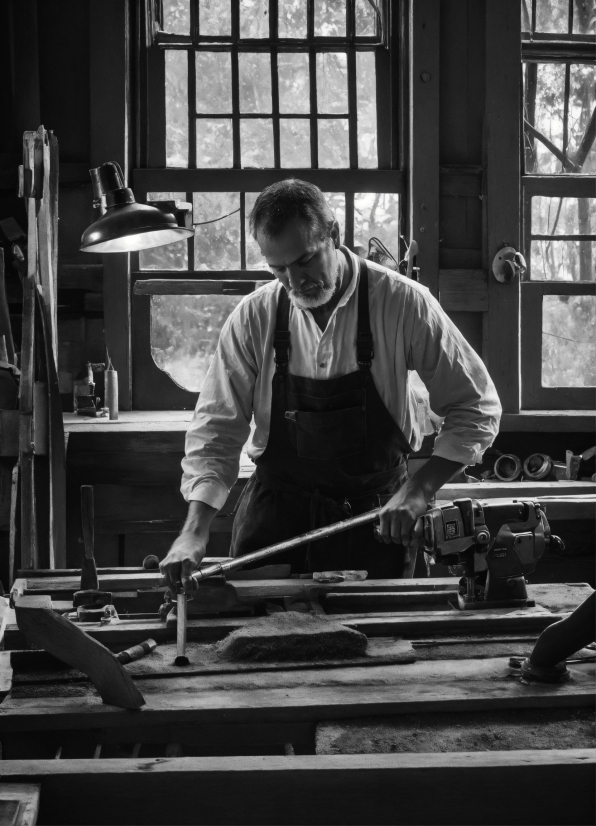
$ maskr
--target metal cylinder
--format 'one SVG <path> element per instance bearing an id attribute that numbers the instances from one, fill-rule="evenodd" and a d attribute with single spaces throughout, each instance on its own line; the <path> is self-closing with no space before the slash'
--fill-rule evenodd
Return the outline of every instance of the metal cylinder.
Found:
<path id="1" fill-rule="evenodd" d="M 494 468 L 495 477 L 504 482 L 510 482 L 518 479 L 522 471 L 522 462 L 516 455 L 510 454 L 504 454 L 495 461 Z"/>
<path id="2" fill-rule="evenodd" d="M 116 370 L 107 369 L 104 374 L 105 390 L 105 399 L 104 403 L 109 411 L 109 420 L 118 420 L 118 375 Z"/>
<path id="3" fill-rule="evenodd" d="M 176 618 L 177 620 L 177 655 L 176 660 L 182 659 L 186 659 L 186 644 L 187 622 L 187 599 L 185 591 L 178 591 L 177 596 Z"/>
<path id="4" fill-rule="evenodd" d="M 116 657 L 121 664 L 126 664 L 140 659 L 151 653 L 157 647 L 157 643 L 152 639 L 147 639 L 147 640 L 137 645 L 131 647 L 117 654 Z"/>
<path id="5" fill-rule="evenodd" d="M 523 467 L 523 471 L 526 478 L 532 481 L 539 481 L 544 479 L 549 476 L 553 468 L 553 462 L 550 456 L 542 453 L 533 453 L 524 462 Z"/>

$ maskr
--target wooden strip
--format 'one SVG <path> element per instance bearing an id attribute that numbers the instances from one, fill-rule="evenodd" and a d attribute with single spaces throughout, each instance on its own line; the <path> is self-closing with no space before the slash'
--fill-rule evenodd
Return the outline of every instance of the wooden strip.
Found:
<path id="1" fill-rule="evenodd" d="M 245 295 L 254 291 L 258 287 L 258 282 L 243 280 L 209 280 L 171 279 L 166 280 L 152 278 L 144 280 L 136 280 L 134 287 L 134 295 L 199 295 L 224 294 Z"/>
<path id="2" fill-rule="evenodd" d="M 185 191 L 189 189 L 197 191 L 236 191 L 255 192 L 286 178 L 295 177 L 315 184 L 327 192 L 343 191 L 356 192 L 403 192 L 403 173 L 396 170 L 357 170 L 299 169 L 262 170 L 240 169 L 201 169 L 197 170 L 185 169 L 135 169 L 133 173 L 133 184 L 135 192 L 144 193 L 150 191 Z"/>
<path id="3" fill-rule="evenodd" d="M 540 176 L 524 175 L 522 179 L 524 191 L 529 195 L 540 195 L 550 197 L 581 197 L 594 198 L 594 178 L 586 175 L 565 175 Z"/>
<path id="4" fill-rule="evenodd" d="M 593 433 L 596 429 L 596 416 L 594 411 L 584 410 L 563 410 L 554 412 L 550 410 L 537 410 L 535 411 L 521 411 L 517 414 L 503 414 L 500 424 L 500 432 L 532 432 L 549 433 L 572 432 Z"/>
<path id="5" fill-rule="evenodd" d="M 165 758 L 37 761 L 12 760 L 6 762 L 5 779 L 35 777 L 42 784 L 41 814 L 50 813 L 53 821 L 68 824 L 140 822 L 171 823 L 174 800 L 177 824 L 292 824 L 296 823 L 357 824 L 394 824 L 398 808 L 400 822 L 414 825 L 434 823 L 458 826 L 477 825 L 480 812 L 490 812 L 490 822 L 506 825 L 524 823 L 592 824 L 594 820 L 594 755 L 590 749 L 564 750 L 428 754 L 297 756 L 288 761 L 272 756 L 256 757 Z M 195 794 L 189 794 L 190 788 L 200 795 L 200 806 Z"/>
<path id="6" fill-rule="evenodd" d="M 520 211 L 519 198 L 520 176 L 519 146 L 520 88 L 519 80 L 521 53 L 519 30 L 519 3 L 515 0 L 504 0 L 499 3 L 488 3 L 486 17 L 486 107 L 488 215 L 488 262 L 490 267 L 497 251 L 506 244 L 520 250 Z M 517 413 L 520 408 L 519 307 L 519 278 L 504 285 L 492 277 L 489 281 L 489 369 L 505 412 Z"/>
<path id="7" fill-rule="evenodd" d="M 440 4 L 438 0 L 418 0 L 412 6 L 410 13 L 410 44 L 412 65 L 410 72 L 410 190 L 409 221 L 410 237 L 417 240 L 419 247 L 417 264 L 420 268 L 420 281 L 431 290 L 434 296 L 438 298 L 439 240 L 439 130 L 430 125 L 439 122 L 439 106 Z"/>
<path id="8" fill-rule="evenodd" d="M 480 660 L 420 660 L 411 664 L 317 670 L 241 673 L 222 675 L 206 675 L 196 680 L 197 690 L 189 691 L 188 680 L 183 676 L 166 681 L 143 679 L 135 680 L 147 703 L 132 719 L 130 712 L 103 704 L 91 688 L 74 697 L 4 698 L 0 719 L 0 731 L 57 731 L 63 729 L 92 729 L 124 725 L 141 729 L 155 725 L 187 723 L 191 725 L 287 722 L 305 722 L 318 720 L 433 712 L 480 711 L 490 709 L 557 708 L 593 707 L 595 664 L 569 665 L 573 679 L 564 684 L 522 685 L 518 677 L 510 673 L 508 657 Z"/>

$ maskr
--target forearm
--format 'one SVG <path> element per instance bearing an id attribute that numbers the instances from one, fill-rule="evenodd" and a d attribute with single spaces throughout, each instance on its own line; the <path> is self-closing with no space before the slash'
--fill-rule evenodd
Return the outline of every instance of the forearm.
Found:
<path id="1" fill-rule="evenodd" d="M 419 491 L 428 504 L 437 491 L 441 488 L 457 473 L 461 471 L 465 465 L 459 463 L 439 456 L 431 456 L 427 462 L 413 474 L 404 486 L 404 488 Z"/>
<path id="2" fill-rule="evenodd" d="M 217 509 L 201 501 L 191 501 L 189 504 L 189 510 L 183 527 L 181 533 L 192 533 L 198 536 L 204 536 L 208 535 L 211 523 L 217 512 Z"/>

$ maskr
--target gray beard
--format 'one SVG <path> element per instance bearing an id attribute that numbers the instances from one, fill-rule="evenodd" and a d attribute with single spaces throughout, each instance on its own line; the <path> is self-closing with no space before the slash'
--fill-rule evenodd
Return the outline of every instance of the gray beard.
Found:
<path id="1" fill-rule="evenodd" d="M 311 290 L 304 294 L 296 290 L 292 289 L 288 290 L 289 297 L 293 305 L 298 309 L 302 310 L 319 308 L 324 306 L 332 299 L 340 284 L 341 272 L 341 264 L 338 265 L 335 278 L 330 278 L 328 282 L 324 282 L 319 288 Z"/>

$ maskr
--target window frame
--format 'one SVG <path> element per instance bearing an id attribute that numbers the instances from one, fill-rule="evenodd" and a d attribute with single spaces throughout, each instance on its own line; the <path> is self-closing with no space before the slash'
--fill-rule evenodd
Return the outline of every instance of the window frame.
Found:
<path id="1" fill-rule="evenodd" d="M 346 224 L 343 244 L 354 249 L 354 193 L 397 193 L 400 198 L 399 236 L 404 235 L 407 220 L 405 159 L 406 147 L 405 119 L 407 115 L 403 0 L 393 4 L 383 0 L 379 4 L 386 16 L 386 45 L 377 38 L 354 38 L 354 0 L 348 0 L 347 46 L 344 39 L 312 37 L 313 0 L 308 0 L 309 18 L 309 43 L 303 46 L 311 56 L 311 87 L 316 52 L 346 50 L 352 62 L 359 47 L 375 48 L 377 73 L 381 64 L 390 82 L 387 90 L 377 79 L 378 168 L 357 168 L 356 86 L 348 87 L 350 168 L 241 168 L 238 147 L 238 127 L 234 126 L 235 148 L 232 168 L 192 168 L 190 163 L 197 160 L 189 153 L 189 168 L 166 167 L 166 149 L 165 96 L 156 90 L 165 90 L 165 49 L 176 47 L 192 51 L 199 44 L 228 49 L 229 38 L 200 38 L 166 34 L 158 31 L 147 36 L 152 23 L 146 12 L 138 16 L 140 61 L 137 82 L 137 122 L 139 126 L 136 151 L 136 167 L 132 172 L 132 183 L 137 201 L 146 201 L 149 192 L 202 192 L 258 192 L 270 184 L 289 177 L 297 177 L 315 184 L 325 192 L 344 192 L 346 199 Z M 187 409 L 195 406 L 197 394 L 181 388 L 154 363 L 150 348 L 150 292 L 158 280 L 192 282 L 242 280 L 254 284 L 272 277 L 272 273 L 255 270 L 209 272 L 192 268 L 192 238 L 189 247 L 189 269 L 172 271 L 140 270 L 138 253 L 130 255 L 132 409 Z M 301 41 L 290 39 L 281 41 L 243 39 L 233 45 L 237 52 L 275 49 L 296 50 Z M 194 64 L 189 61 L 189 100 L 194 98 Z M 197 0 L 191 2 L 191 31 L 196 31 Z M 189 106 L 189 148 L 194 143 L 193 118 Z M 273 19 L 277 2 L 271 2 L 270 36 L 275 34 Z M 311 113 L 304 116 L 314 123 L 320 116 L 313 108 L 311 92 Z M 311 159 L 317 161 L 312 149 L 317 137 L 311 128 Z M 234 2 L 234 26 L 237 33 L 238 13 Z M 237 99 L 234 103 L 234 118 L 240 119 Z M 275 163 L 279 164 L 279 143 L 276 139 Z M 164 96 L 163 105 L 155 97 Z M 349 69 L 355 79 L 354 65 Z M 246 215 L 241 210 L 242 225 Z"/>
<path id="2" fill-rule="evenodd" d="M 595 387 L 546 387 L 542 385 L 542 303 L 544 295 L 595 295 L 596 281 L 554 281 L 531 278 L 531 273 L 527 273 L 521 278 L 520 335 L 521 363 L 521 407 L 526 410 L 547 409 L 558 410 L 595 408 Z M 560 173 L 555 175 L 525 172 L 526 130 L 524 124 L 524 99 L 521 103 L 522 157 L 521 189 L 522 205 L 522 242 L 526 260 L 531 263 L 531 243 L 532 239 L 531 220 L 532 198 L 539 195 L 557 198 L 595 198 L 596 175 Z M 525 71 L 526 64 L 549 63 L 596 65 L 592 35 L 535 33 L 522 30 L 521 68 Z M 531 0 L 532 17 L 535 22 L 536 0 Z M 573 2 L 569 0 L 569 14 L 572 15 Z"/>

